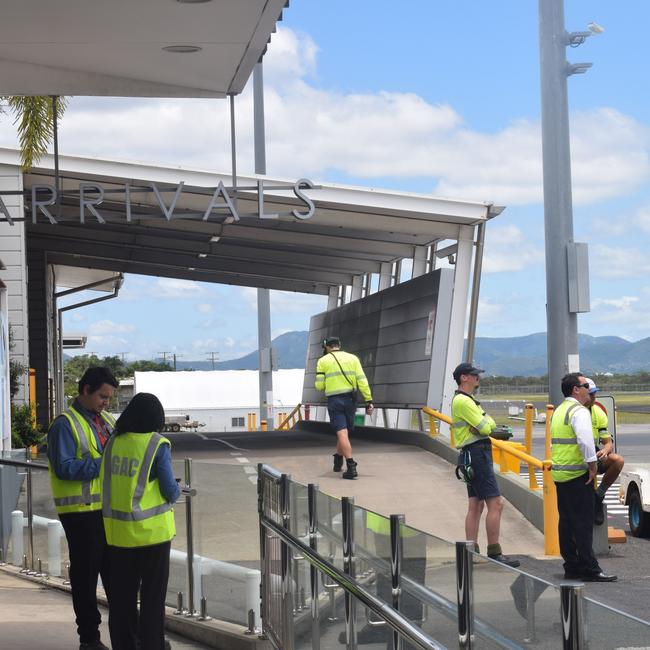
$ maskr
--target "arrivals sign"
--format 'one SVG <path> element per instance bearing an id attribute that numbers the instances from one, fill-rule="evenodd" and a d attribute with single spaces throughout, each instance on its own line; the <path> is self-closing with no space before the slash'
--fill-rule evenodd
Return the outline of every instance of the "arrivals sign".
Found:
<path id="1" fill-rule="evenodd" d="M 176 218 L 201 220 L 206 222 L 217 217 L 230 223 L 238 221 L 242 218 L 276 219 L 282 216 L 291 216 L 299 220 L 306 220 L 313 216 L 315 208 L 314 203 L 303 191 L 317 188 L 309 179 L 298 179 L 293 185 L 266 185 L 264 180 L 258 180 L 256 185 L 229 187 L 220 181 L 216 188 L 201 188 L 201 195 L 205 195 L 205 206 L 198 211 L 175 213 L 178 202 L 184 190 L 184 181 L 174 185 L 161 187 L 155 183 L 134 186 L 129 182 L 108 188 L 92 182 L 80 182 L 77 190 L 66 189 L 66 194 L 73 192 L 79 196 L 79 222 L 84 224 L 88 218 L 99 223 L 106 223 L 106 213 L 102 214 L 101 206 L 107 198 L 124 203 L 124 218 L 127 223 L 143 218 L 149 219 L 156 218 L 155 214 L 137 212 L 143 205 L 133 200 L 133 194 L 150 193 L 155 199 L 154 205 L 160 208 L 160 218 L 169 222 Z M 55 216 L 58 210 L 50 208 L 57 205 L 59 194 L 54 184 L 35 184 L 27 194 L 31 201 L 29 205 L 32 223 L 36 224 L 40 220 L 55 224 L 59 223 L 59 218 Z M 301 209 L 295 209 L 285 212 L 267 212 L 265 206 L 265 192 L 289 190 L 301 203 Z M 237 207 L 237 192 L 257 192 L 257 210 L 253 213 L 240 213 Z M 16 220 L 11 217 L 2 195 L 22 195 L 24 192 L 0 192 L 0 221 L 6 221 L 12 226 Z M 197 197 L 197 191 L 194 187 L 185 192 Z M 162 195 L 172 195 L 168 199 Z M 147 210 L 153 206 L 146 204 Z"/>

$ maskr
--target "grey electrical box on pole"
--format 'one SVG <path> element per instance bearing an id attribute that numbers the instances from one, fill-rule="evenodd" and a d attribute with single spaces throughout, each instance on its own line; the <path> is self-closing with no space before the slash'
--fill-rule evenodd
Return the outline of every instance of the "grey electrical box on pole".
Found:
<path id="1" fill-rule="evenodd" d="M 259 366 L 259 384 L 260 420 L 268 421 L 268 407 L 273 405 L 268 403 L 273 389 L 272 383 L 271 348 L 270 289 L 257 288 Z M 254 113 L 254 138 L 255 174 L 266 174 L 264 111 L 263 84 L 263 69 L 261 59 L 255 66 L 253 71 Z M 268 428 L 272 428 L 270 422 Z"/>
<path id="2" fill-rule="evenodd" d="M 576 250 L 570 253 L 569 249 L 575 246 L 573 239 L 572 192 L 571 175 L 567 83 L 567 75 L 586 70 L 587 64 L 569 65 L 566 60 L 566 50 L 569 40 L 564 24 L 564 0 L 539 0 L 542 139 L 546 267 L 549 401 L 557 406 L 563 399 L 560 383 L 563 374 L 579 370 L 577 312 L 582 311 L 585 303 L 584 285 L 577 286 L 577 274 L 573 276 L 575 280 L 571 298 L 569 286 L 569 259 L 577 265 L 572 268 L 584 274 L 584 282 L 588 282 L 588 272 L 580 269 Z M 585 298 L 588 303 L 588 290 Z"/>

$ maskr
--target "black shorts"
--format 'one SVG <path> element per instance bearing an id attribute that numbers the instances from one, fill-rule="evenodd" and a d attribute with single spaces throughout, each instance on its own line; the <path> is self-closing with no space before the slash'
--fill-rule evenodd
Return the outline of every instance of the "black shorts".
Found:
<path id="1" fill-rule="evenodd" d="M 462 449 L 466 452 L 470 452 L 471 460 L 470 464 L 473 472 L 473 477 L 471 481 L 467 486 L 468 497 L 475 497 L 481 500 L 500 496 L 500 491 L 496 479 L 493 466 L 492 449 L 491 444 L 489 440 L 482 440 L 466 446 Z"/>

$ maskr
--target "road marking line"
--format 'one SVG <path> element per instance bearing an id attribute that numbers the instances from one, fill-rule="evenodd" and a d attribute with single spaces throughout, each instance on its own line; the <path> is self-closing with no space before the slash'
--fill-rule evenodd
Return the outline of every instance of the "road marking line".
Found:
<path id="1" fill-rule="evenodd" d="M 247 458 L 243 457 L 237 457 L 237 460 L 241 463 L 250 464 L 250 462 Z"/>
<path id="2" fill-rule="evenodd" d="M 241 451 L 249 451 L 249 450 L 238 447 L 224 440 L 215 438 L 210 438 L 210 440 L 221 443 L 233 449 Z"/>

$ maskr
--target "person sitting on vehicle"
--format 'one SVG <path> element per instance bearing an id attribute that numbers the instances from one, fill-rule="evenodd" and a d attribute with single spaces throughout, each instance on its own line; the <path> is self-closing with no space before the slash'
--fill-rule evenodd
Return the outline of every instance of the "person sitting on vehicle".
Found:
<path id="1" fill-rule="evenodd" d="M 589 385 L 589 402 L 586 406 L 591 410 L 592 425 L 597 453 L 597 468 L 598 474 L 604 474 L 595 493 L 594 521 L 595 525 L 603 525 L 604 519 L 603 502 L 607 491 L 618 477 L 624 465 L 623 457 L 614 452 L 612 437 L 608 430 L 608 415 L 603 405 L 596 401 L 596 395 L 599 390 L 592 379 L 586 377 L 586 381 Z M 603 445 L 600 449 L 599 442 Z"/>

